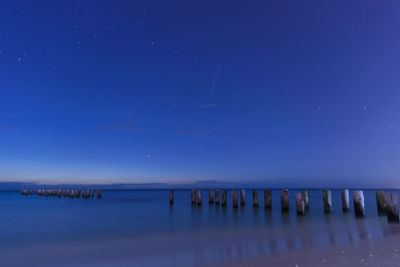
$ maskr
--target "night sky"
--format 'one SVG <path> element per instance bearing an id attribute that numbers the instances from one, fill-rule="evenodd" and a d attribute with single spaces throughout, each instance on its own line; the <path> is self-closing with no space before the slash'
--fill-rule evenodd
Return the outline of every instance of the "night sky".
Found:
<path id="1" fill-rule="evenodd" d="M 225 0 L 187 1 L 107 1 L 1 0 L 0 5 L 0 181 L 14 181 L 54 183 L 186 183 L 205 181 L 269 184 L 275 186 L 311 186 L 400 187 L 400 1 L 229 1 Z"/>

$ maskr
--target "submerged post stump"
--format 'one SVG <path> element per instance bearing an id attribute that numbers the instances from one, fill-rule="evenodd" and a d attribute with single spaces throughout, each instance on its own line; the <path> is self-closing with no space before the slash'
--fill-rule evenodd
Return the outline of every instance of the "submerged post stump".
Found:
<path id="1" fill-rule="evenodd" d="M 191 193 L 191 203 L 194 204 L 196 203 L 196 190 L 193 190 L 192 188 Z"/>
<path id="2" fill-rule="evenodd" d="M 282 211 L 286 211 L 285 212 L 289 211 L 289 190 L 287 189 L 285 189 L 281 191 L 281 207 Z"/>
<path id="3" fill-rule="evenodd" d="M 232 190 L 232 200 L 233 208 L 238 208 L 238 191 L 236 190 Z"/>
<path id="4" fill-rule="evenodd" d="M 253 205 L 254 207 L 258 207 L 259 204 L 258 199 L 258 190 L 254 190 L 252 191 L 253 199 Z"/>
<path id="5" fill-rule="evenodd" d="M 297 193 L 295 194 L 296 202 L 296 209 L 297 215 L 304 215 L 305 209 L 305 204 L 304 199 L 302 193 Z"/>
<path id="6" fill-rule="evenodd" d="M 169 203 L 172 204 L 173 204 L 174 200 L 174 190 L 171 189 L 170 191 L 169 198 Z"/>
<path id="7" fill-rule="evenodd" d="M 310 206 L 309 201 L 309 194 L 308 190 L 302 190 L 302 197 L 304 202 L 305 210 L 309 210 Z"/>
<path id="8" fill-rule="evenodd" d="M 200 206 L 202 205 L 202 190 L 197 190 L 197 205 Z"/>
<path id="9" fill-rule="evenodd" d="M 209 189 L 209 204 L 214 204 L 214 191 L 211 189 Z"/>
<path id="10" fill-rule="evenodd" d="M 341 191 L 342 206 L 342 210 L 345 212 L 349 211 L 349 190 L 347 189 L 345 189 Z"/>
<path id="11" fill-rule="evenodd" d="M 102 198 L 102 190 L 100 189 L 98 190 L 97 191 L 97 198 Z"/>
<path id="12" fill-rule="evenodd" d="M 218 205 L 220 204 L 220 191 L 219 190 L 215 190 L 215 204 Z"/>
<path id="13" fill-rule="evenodd" d="M 323 190 L 323 196 L 324 208 L 324 212 L 327 213 L 331 213 L 332 206 L 332 202 L 331 191 L 329 190 Z"/>
<path id="14" fill-rule="evenodd" d="M 365 210 L 364 203 L 364 198 L 363 191 L 359 190 L 355 190 L 357 191 L 353 191 L 353 196 L 355 215 L 358 217 L 363 217 L 364 215 Z"/>
<path id="15" fill-rule="evenodd" d="M 226 206 L 227 204 L 227 190 L 222 190 L 221 195 L 221 204 L 222 206 Z"/>
<path id="16" fill-rule="evenodd" d="M 241 189 L 240 192 L 240 203 L 243 207 L 245 204 L 245 189 Z"/>
<path id="17" fill-rule="evenodd" d="M 265 189 L 264 192 L 264 207 L 267 209 L 271 209 L 272 205 L 271 190 L 269 189 Z"/>
<path id="18" fill-rule="evenodd" d="M 399 223 L 399 201 L 398 194 L 394 193 L 388 193 L 386 198 L 387 210 L 386 208 L 388 222 L 397 223 Z"/>
<path id="19" fill-rule="evenodd" d="M 380 215 L 385 215 L 386 213 L 387 206 L 386 203 L 386 196 L 384 191 L 380 190 L 376 191 L 376 198 L 378 213 Z"/>

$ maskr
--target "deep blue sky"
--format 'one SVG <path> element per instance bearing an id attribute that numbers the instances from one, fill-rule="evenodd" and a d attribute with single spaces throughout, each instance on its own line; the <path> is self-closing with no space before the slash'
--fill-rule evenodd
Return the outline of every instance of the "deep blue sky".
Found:
<path id="1" fill-rule="evenodd" d="M 34 181 L 55 183 L 186 182 L 213 180 L 229 182 L 259 182 L 279 186 L 400 186 L 400 3 L 396 1 L 213 1 L 60 1 L 2 0 L 0 4 L 0 181 Z"/>

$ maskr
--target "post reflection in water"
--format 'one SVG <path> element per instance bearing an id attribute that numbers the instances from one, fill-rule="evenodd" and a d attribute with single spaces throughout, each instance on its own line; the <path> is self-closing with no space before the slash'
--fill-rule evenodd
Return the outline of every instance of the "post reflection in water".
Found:
<path id="1" fill-rule="evenodd" d="M 346 245 L 356 246 L 363 242 L 372 243 L 379 239 L 398 234 L 400 230 L 398 225 L 388 224 L 386 217 L 377 215 L 376 205 L 366 202 L 366 215 L 362 218 L 355 218 L 353 209 L 346 213 L 342 212 L 340 205 L 333 205 L 332 214 L 324 214 L 320 191 L 309 191 L 311 209 L 302 216 L 298 216 L 293 208 L 283 213 L 279 201 L 272 201 L 272 209 L 266 209 L 261 205 L 255 209 L 251 203 L 251 194 L 248 194 L 247 205 L 233 209 L 230 190 L 227 205 L 206 205 L 207 198 L 203 200 L 203 205 L 191 204 L 190 190 L 176 190 L 173 205 L 169 205 L 167 191 L 105 191 L 102 200 L 95 203 L 87 202 L 83 205 L 67 206 L 63 199 L 46 199 L 31 197 L 27 199 L 15 193 L 5 195 L 9 202 L 19 206 L 21 214 L 30 214 L 30 224 L 36 226 L 25 231 L 31 235 L 46 236 L 48 229 L 41 226 L 44 219 L 51 220 L 35 214 L 44 214 L 43 209 L 50 210 L 51 219 L 58 218 L 61 212 L 72 214 L 78 209 L 80 214 L 91 213 L 105 223 L 97 230 L 95 225 L 89 229 L 80 221 L 86 217 L 64 223 L 61 219 L 56 223 L 65 229 L 71 228 L 71 224 L 81 232 L 96 235 L 105 228 L 113 229 L 115 236 L 120 231 L 122 237 L 135 236 L 128 242 L 138 242 L 136 236 L 145 236 L 147 240 L 155 240 L 154 247 L 160 246 L 164 260 L 180 266 L 185 259 L 200 265 L 219 262 L 223 263 L 239 259 L 245 260 L 257 256 L 331 246 Z M 3 204 L 4 214 L 10 215 L 8 220 L 0 220 L 1 229 L 9 229 L 10 233 L 2 231 L 0 243 L 7 244 L 14 241 L 10 237 L 17 235 L 16 230 L 21 229 L 24 221 L 20 214 Z M 280 190 L 272 191 L 273 199 L 280 199 Z M 375 197 L 374 191 L 366 191 L 365 198 Z M 337 191 L 333 196 L 333 202 L 337 202 L 340 195 Z M 20 227 L 11 228 L 9 224 L 11 221 Z M 157 261 L 163 257 L 159 255 L 152 260 Z M 151 253 L 156 254 L 152 244 Z M 113 225 L 116 220 L 119 225 Z"/>

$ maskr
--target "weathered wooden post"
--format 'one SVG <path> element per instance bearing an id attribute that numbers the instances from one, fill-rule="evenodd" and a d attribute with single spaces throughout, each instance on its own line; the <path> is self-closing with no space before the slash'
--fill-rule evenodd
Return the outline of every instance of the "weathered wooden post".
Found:
<path id="1" fill-rule="evenodd" d="M 174 190 L 171 189 L 170 192 L 169 196 L 169 200 L 170 204 L 173 204 L 174 200 Z"/>
<path id="2" fill-rule="evenodd" d="M 258 198 L 258 190 L 254 190 L 252 191 L 253 195 L 253 205 L 254 207 L 258 207 L 259 203 Z"/>
<path id="3" fill-rule="evenodd" d="M 281 207 L 282 211 L 289 211 L 289 190 L 287 189 L 285 189 L 281 191 Z"/>
<path id="4" fill-rule="evenodd" d="M 240 202 L 241 206 L 244 206 L 245 204 L 245 189 L 241 189 L 240 192 Z"/>
<path id="5" fill-rule="evenodd" d="M 349 211 L 349 190 L 347 189 L 343 189 L 341 192 L 342 206 L 342 210 L 345 212 Z"/>
<path id="6" fill-rule="evenodd" d="M 295 194 L 296 202 L 296 209 L 297 215 L 304 215 L 305 209 L 305 204 L 304 200 L 303 195 L 302 193 L 297 193 Z"/>
<path id="7" fill-rule="evenodd" d="M 386 196 L 384 191 L 380 190 L 376 191 L 376 198 L 378 213 L 380 215 L 385 215 L 386 213 L 387 206 L 386 205 Z"/>
<path id="8" fill-rule="evenodd" d="M 200 206 L 202 205 L 202 190 L 197 190 L 197 205 Z"/>
<path id="9" fill-rule="evenodd" d="M 232 200 L 233 208 L 238 208 L 238 191 L 236 190 L 232 190 Z"/>
<path id="10" fill-rule="evenodd" d="M 214 204 L 214 191 L 211 189 L 209 189 L 209 204 Z"/>
<path id="11" fill-rule="evenodd" d="M 192 205 L 196 204 L 196 190 L 192 189 L 191 192 L 191 203 Z"/>
<path id="12" fill-rule="evenodd" d="M 267 209 L 271 209 L 272 205 L 272 203 L 271 190 L 269 189 L 265 189 L 264 192 L 264 207 Z"/>
<path id="13" fill-rule="evenodd" d="M 399 203 L 398 194 L 394 193 L 389 193 L 387 194 L 386 205 L 387 203 L 386 209 L 388 222 L 399 223 Z"/>
<path id="14" fill-rule="evenodd" d="M 358 217 L 363 217 L 364 215 L 365 210 L 364 203 L 364 198 L 363 191 L 359 190 L 355 190 L 357 191 L 353 191 L 353 196 L 355 215 Z"/>
<path id="15" fill-rule="evenodd" d="M 222 206 L 226 206 L 227 204 L 227 190 L 222 190 L 221 195 L 221 204 Z"/>
<path id="16" fill-rule="evenodd" d="M 215 190 L 215 204 L 218 205 L 220 204 L 220 191 L 219 190 Z"/>
<path id="17" fill-rule="evenodd" d="M 324 211 L 326 213 L 331 213 L 332 203 L 331 191 L 329 190 L 323 190 L 323 195 Z"/>
<path id="18" fill-rule="evenodd" d="M 98 200 L 100 198 L 102 198 L 102 191 L 103 190 L 99 189 L 97 191 L 97 196 Z"/>
<path id="19" fill-rule="evenodd" d="M 309 201 L 309 194 L 308 190 L 302 190 L 302 197 L 304 201 L 305 210 L 309 210 L 310 206 Z"/>

